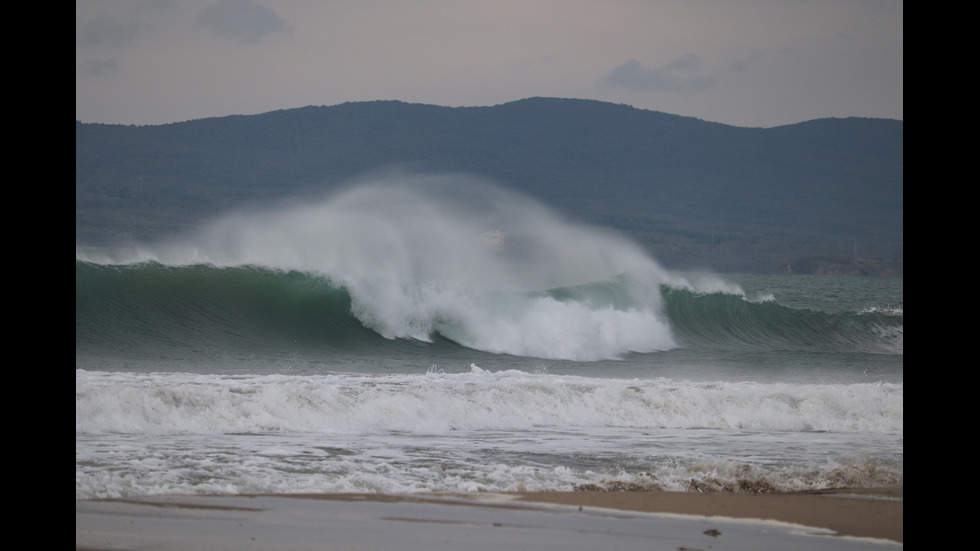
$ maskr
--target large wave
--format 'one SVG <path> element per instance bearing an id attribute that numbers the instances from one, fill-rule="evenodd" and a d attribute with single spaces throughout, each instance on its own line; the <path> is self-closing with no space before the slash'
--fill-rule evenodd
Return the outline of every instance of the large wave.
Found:
<path id="1" fill-rule="evenodd" d="M 184 354 L 270 353 L 295 349 L 391 350 L 385 342 L 445 342 L 485 352 L 537 358 L 592 361 L 679 348 L 864 352 L 902 354 L 903 318 L 901 310 L 823 312 L 789 307 L 767 298 L 749 300 L 741 288 L 711 274 L 679 274 L 665 270 L 635 243 L 615 233 L 569 222 L 528 197 L 460 176 L 425 177 L 417 176 L 362 183 L 320 200 L 235 212 L 212 221 L 194 232 L 157 244 L 123 250 L 76 250 L 76 348 L 95 350 L 105 347 L 167 357 Z"/>
<path id="2" fill-rule="evenodd" d="M 432 340 L 436 334 L 468 347 L 490 352 L 557 359 L 590 360 L 614 358 L 628 352 L 650 352 L 675 348 L 675 339 L 663 315 L 661 286 L 695 289 L 690 282 L 665 270 L 640 247 L 620 234 L 569 222 L 533 199 L 466 176 L 402 176 L 357 184 L 322 199 L 238 211 L 213 220 L 195 232 L 164 242 L 129 250 L 124 258 L 106 251 L 77 253 L 75 259 L 98 264 L 154 263 L 169 267 L 206 266 L 225 269 L 249 267 L 275 272 L 294 272 L 321 278 L 332 291 L 342 289 L 350 301 L 349 310 L 363 326 L 388 339 Z M 207 276 L 198 275 L 200 282 L 180 291 L 194 294 L 194 285 L 206 285 Z M 719 279 L 711 279 L 710 288 L 726 287 Z"/>

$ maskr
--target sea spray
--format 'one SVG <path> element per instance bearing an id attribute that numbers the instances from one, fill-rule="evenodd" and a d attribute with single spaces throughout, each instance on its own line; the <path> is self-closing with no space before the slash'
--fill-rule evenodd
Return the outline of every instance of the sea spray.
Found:
<path id="1" fill-rule="evenodd" d="M 668 350 L 677 346 L 662 313 L 661 285 L 691 286 L 687 281 L 666 271 L 639 246 L 619 234 L 567 221 L 531 198 L 461 175 L 400 177 L 360 183 L 318 200 L 242 210 L 224 215 L 190 234 L 142 249 L 135 258 L 171 265 L 249 266 L 314 274 L 351 293 L 351 311 L 367 327 L 388 339 L 404 338 L 427 341 L 437 334 L 471 348 L 497 353 L 557 359 L 588 360 L 615 358 L 627 353 Z M 615 300 L 600 300 L 597 295 L 560 296 L 542 292 L 605 281 L 617 277 Z M 717 278 L 707 278 L 709 287 L 726 286 Z"/>
<path id="2" fill-rule="evenodd" d="M 574 490 L 586 488 L 740 492 L 901 485 L 903 478 L 903 303 L 901 280 L 849 277 L 679 274 L 663 270 L 636 245 L 614 234 L 570 223 L 522 196 L 448 176 L 362 183 L 318 201 L 235 212 L 170 242 L 126 249 L 76 249 L 76 499 L 168 494 Z"/>
<path id="3" fill-rule="evenodd" d="M 358 184 L 318 200 L 236 212 L 220 217 L 191 234 L 154 249 L 157 260 L 169 264 L 209 263 L 221 266 L 249 264 L 288 270 L 320 273 L 335 277 L 429 283 L 478 290 L 538 290 L 596 281 L 620 273 L 655 274 L 663 280 L 668 274 L 638 246 L 620 235 L 592 227 L 570 223 L 531 198 L 465 176 L 404 176 L 394 179 Z M 486 233 L 499 232 L 500 242 L 487 243 Z"/>

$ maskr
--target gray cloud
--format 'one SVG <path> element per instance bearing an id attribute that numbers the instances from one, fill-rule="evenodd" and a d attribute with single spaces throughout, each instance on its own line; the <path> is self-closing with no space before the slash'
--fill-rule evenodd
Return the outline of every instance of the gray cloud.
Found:
<path id="1" fill-rule="evenodd" d="M 176 0 L 143 0 L 141 4 L 138 5 L 134 8 L 137 12 L 151 14 L 172 12 L 177 8 Z"/>
<path id="2" fill-rule="evenodd" d="M 763 58 L 763 54 L 755 51 L 750 53 L 746 56 L 736 61 L 731 64 L 731 69 L 740 72 L 749 70 L 751 66 L 757 64 L 755 63 Z"/>
<path id="3" fill-rule="evenodd" d="M 601 83 L 636 90 L 664 90 L 686 92 L 693 92 L 713 87 L 715 83 L 714 79 L 693 74 L 700 64 L 698 56 L 692 53 L 681 56 L 667 64 L 655 69 L 646 69 L 637 59 L 631 59 L 613 69 L 610 73 Z"/>
<path id="4" fill-rule="evenodd" d="M 251 0 L 220 0 L 205 9 L 196 19 L 199 26 L 213 31 L 216 35 L 245 44 L 249 44 L 257 42 L 268 35 L 285 29 L 285 20 L 281 18 L 270 8 L 256 4 Z"/>
<path id="5" fill-rule="evenodd" d="M 119 70 L 118 58 L 113 58 L 108 60 L 103 61 L 85 60 L 79 63 L 79 70 L 83 73 L 96 77 L 111 76 L 117 74 Z"/>
<path id="6" fill-rule="evenodd" d="M 330 105 L 359 100 L 392 99 L 449 106 L 494 105 L 534 95 L 601 100 L 743 126 L 772 126 L 827 116 L 902 117 L 902 3 L 837 0 L 833 2 L 777 2 L 754 0 L 726 0 L 705 11 L 703 2 L 551 0 L 488 2 L 377 0 L 341 2 L 334 0 L 86 0 L 76 2 L 76 119 L 103 123 L 162 124 L 196 117 L 249 114 L 305 105 Z M 240 56 L 242 46 L 253 51 L 262 45 L 261 55 Z"/>
<path id="7" fill-rule="evenodd" d="M 139 24 L 134 21 L 122 23 L 107 17 L 100 17 L 89 22 L 82 26 L 76 38 L 77 44 L 84 46 L 106 46 L 116 48 L 124 46 L 133 41 L 139 29 Z"/>

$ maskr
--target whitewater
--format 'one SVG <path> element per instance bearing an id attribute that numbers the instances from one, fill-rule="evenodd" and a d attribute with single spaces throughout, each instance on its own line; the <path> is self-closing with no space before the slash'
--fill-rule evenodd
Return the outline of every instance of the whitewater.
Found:
<path id="1" fill-rule="evenodd" d="M 398 176 L 358 182 L 332 195 L 227 213 L 190 232 L 158 243 L 76 248 L 76 499 L 167 494 L 338 492 L 407 492 L 611 489 L 760 492 L 903 484 L 903 292 L 901 279 L 684 273 L 664 269 L 637 244 L 613 232 L 570 222 L 526 196 L 456 175 Z"/>

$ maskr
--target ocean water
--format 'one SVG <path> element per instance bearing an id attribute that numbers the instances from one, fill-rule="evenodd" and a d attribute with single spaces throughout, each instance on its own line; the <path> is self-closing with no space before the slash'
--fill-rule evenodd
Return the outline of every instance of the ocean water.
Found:
<path id="1" fill-rule="evenodd" d="M 670 271 L 623 236 L 567 221 L 532 200 L 482 183 L 461 184 L 454 176 L 362 183 L 330 196 L 227 214 L 187 234 L 151 244 L 76 249 L 76 499 L 174 494 L 336 492 L 424 492 L 610 489 L 763 492 L 903 484 L 903 280 L 833 276 L 774 276 Z"/>

